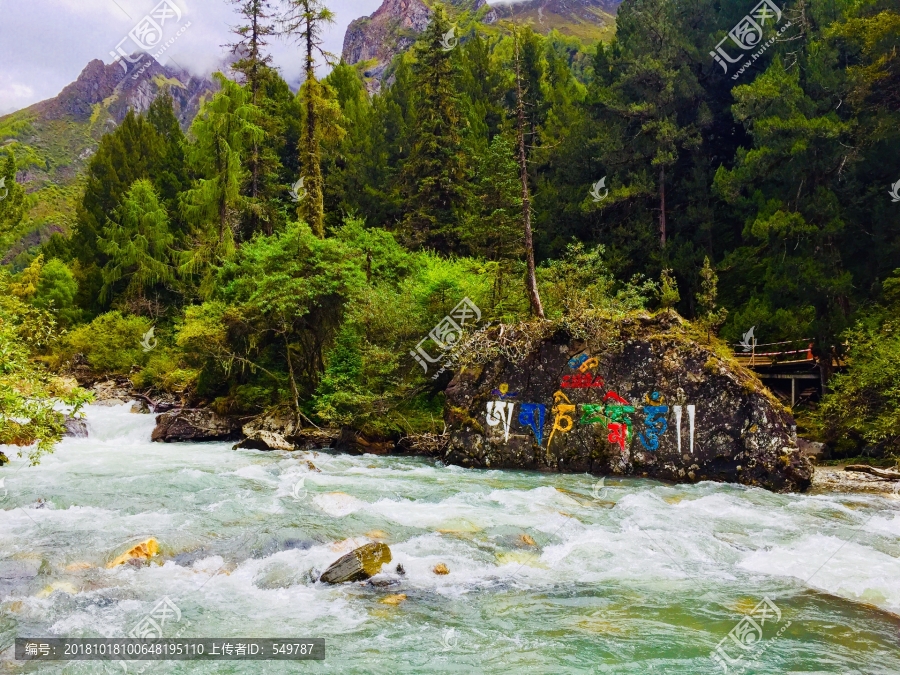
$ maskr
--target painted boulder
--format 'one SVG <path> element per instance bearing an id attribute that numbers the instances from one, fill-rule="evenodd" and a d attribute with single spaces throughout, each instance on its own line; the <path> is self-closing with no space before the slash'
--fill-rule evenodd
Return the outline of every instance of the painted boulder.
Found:
<path id="1" fill-rule="evenodd" d="M 671 311 L 655 315 L 643 314 L 612 320 L 592 315 L 580 325 L 545 322 L 493 329 L 473 336 L 458 347 L 460 368 L 446 390 L 446 416 L 449 438 L 444 461 L 467 467 L 513 468 L 647 477 L 679 482 L 719 481 L 758 486 L 777 491 L 803 491 L 810 485 L 813 466 L 797 447 L 794 421 L 788 410 L 749 371 L 732 361 L 726 347 L 714 340 L 710 345 L 690 325 Z"/>

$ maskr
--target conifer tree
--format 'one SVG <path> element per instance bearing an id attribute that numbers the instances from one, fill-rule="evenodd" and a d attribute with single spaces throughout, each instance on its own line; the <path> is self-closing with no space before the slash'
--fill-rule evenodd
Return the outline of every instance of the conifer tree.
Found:
<path id="1" fill-rule="evenodd" d="M 232 0 L 243 20 L 240 25 L 231 27 L 232 33 L 238 36 L 238 41 L 230 45 L 232 52 L 240 58 L 232 64 L 232 69 L 243 76 L 245 84 L 251 90 L 250 102 L 263 111 L 262 98 L 265 94 L 265 85 L 271 74 L 271 55 L 264 52 L 269 37 L 276 34 L 270 0 Z M 263 204 L 257 203 L 261 190 L 260 182 L 262 174 L 271 174 L 275 171 L 274 153 L 262 150 L 260 141 L 254 141 L 246 161 L 249 171 L 249 214 L 248 234 L 260 229 L 260 222 L 267 222 L 271 219 Z M 267 131 L 272 130 L 271 120 L 263 112 L 259 120 L 260 126 Z M 271 226 L 264 228 L 270 232 Z"/>
<path id="2" fill-rule="evenodd" d="M 726 308 L 717 306 L 717 292 L 718 277 L 707 256 L 700 272 L 701 282 L 701 288 L 696 298 L 698 307 L 700 311 L 700 323 L 706 329 L 708 339 L 717 332 L 725 321 L 728 313 Z"/>
<path id="3" fill-rule="evenodd" d="M 116 215 L 110 219 L 99 242 L 99 247 L 110 258 L 103 270 L 103 284 L 100 300 L 108 302 L 120 281 L 128 281 L 121 293 L 126 300 L 137 301 L 130 306 L 140 310 L 144 304 L 145 292 L 157 284 L 171 282 L 175 277 L 170 263 L 171 249 L 174 239 L 170 231 L 168 215 L 151 182 L 142 178 L 132 185 Z"/>
<path id="4" fill-rule="evenodd" d="M 451 27 L 441 6 L 434 10 L 431 22 L 415 46 L 415 61 L 412 66 L 413 122 L 409 127 L 410 155 L 403 168 L 402 189 L 407 201 L 407 215 L 403 224 L 404 234 L 411 245 L 429 247 L 446 254 L 458 249 L 459 225 L 467 199 L 467 168 L 462 135 L 462 120 L 453 61 L 453 51 L 446 48 L 444 37 Z"/>
<path id="5" fill-rule="evenodd" d="M 205 104 L 191 126 L 191 135 L 195 140 L 187 149 L 187 158 L 192 168 L 200 177 L 193 188 L 182 194 L 182 213 L 192 228 L 194 246 L 182 254 L 181 273 L 187 275 L 201 273 L 203 277 L 201 293 L 211 292 L 211 266 L 226 258 L 234 249 L 234 236 L 243 199 L 240 191 L 246 175 L 242 159 L 254 142 L 261 140 L 262 132 L 254 123 L 258 115 L 258 109 L 249 102 L 249 93 L 217 72 L 214 76 L 222 88 L 210 101 Z"/>
<path id="6" fill-rule="evenodd" d="M 324 190 L 321 163 L 320 141 L 321 137 L 320 116 L 326 104 L 322 87 L 318 81 L 315 73 L 317 53 L 327 59 L 329 55 L 321 48 L 324 27 L 334 22 L 334 14 L 319 0 L 287 0 L 288 12 L 284 19 L 285 33 L 301 41 L 305 49 L 303 67 L 305 78 L 301 91 L 301 96 L 304 102 L 305 120 L 300 151 L 300 163 L 306 196 L 299 203 L 298 214 L 305 219 L 318 237 L 324 238 Z"/>

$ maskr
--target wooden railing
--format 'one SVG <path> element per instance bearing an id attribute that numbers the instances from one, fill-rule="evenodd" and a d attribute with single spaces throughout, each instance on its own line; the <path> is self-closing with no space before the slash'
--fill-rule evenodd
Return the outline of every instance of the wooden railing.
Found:
<path id="1" fill-rule="evenodd" d="M 743 343 L 736 344 L 734 354 L 737 361 L 743 365 L 749 367 L 788 364 L 811 363 L 816 361 L 812 353 L 813 339 L 798 339 L 782 342 L 753 344 L 748 346 Z M 787 347 L 780 350 L 773 350 L 772 347 Z"/>

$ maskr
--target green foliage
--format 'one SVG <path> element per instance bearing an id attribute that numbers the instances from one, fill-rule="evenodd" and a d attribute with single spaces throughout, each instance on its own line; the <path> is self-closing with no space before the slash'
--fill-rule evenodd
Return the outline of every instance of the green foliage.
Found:
<path id="1" fill-rule="evenodd" d="M 827 440 L 842 446 L 853 444 L 857 446 L 869 446 L 880 454 L 900 455 L 900 358 L 900 324 L 893 318 L 876 327 L 862 321 L 845 333 L 849 368 L 847 372 L 834 375 L 829 383 L 830 391 L 813 415 L 819 427 L 825 430 Z M 893 316 L 899 308 L 894 305 Z"/>
<path id="2" fill-rule="evenodd" d="M 717 306 L 718 290 L 717 292 L 718 277 L 707 256 L 700 272 L 701 282 L 701 287 L 696 299 L 699 312 L 698 323 L 707 331 L 708 335 L 717 334 L 719 329 L 726 320 L 728 312 L 726 308 Z"/>
<path id="3" fill-rule="evenodd" d="M 38 464 L 41 456 L 51 451 L 64 434 L 65 415 L 57 410 L 57 406 L 67 406 L 69 414 L 77 416 L 82 406 L 91 400 L 91 395 L 70 382 L 53 377 L 33 361 L 37 352 L 46 348 L 57 336 L 54 320 L 48 312 L 30 307 L 11 292 L 9 274 L 0 269 L 0 445 L 19 446 L 32 464 Z"/>
<path id="4" fill-rule="evenodd" d="M 126 194 L 117 219 L 111 219 L 97 245 L 110 258 L 103 270 L 103 286 L 101 290 L 101 300 L 108 301 L 112 296 L 115 285 L 125 286 L 120 293 L 125 299 L 136 298 L 143 299 L 147 291 L 157 284 L 172 282 L 174 273 L 169 261 L 174 238 L 170 231 L 168 215 L 160 201 L 150 180 L 142 179 L 135 182 Z"/>
<path id="5" fill-rule="evenodd" d="M 70 326 L 80 321 L 83 312 L 76 307 L 76 300 L 78 289 L 78 284 L 73 273 L 65 263 L 58 259 L 51 259 L 41 268 L 40 275 L 32 302 L 35 307 L 55 313 L 61 325 Z"/>
<path id="6" fill-rule="evenodd" d="M 637 277 L 624 284 L 617 283 L 608 268 L 605 258 L 605 250 L 602 245 L 588 251 L 580 241 L 569 245 L 563 258 L 549 263 L 538 270 L 542 296 L 546 299 L 548 317 L 555 318 L 564 315 L 574 315 L 590 310 L 601 310 L 613 313 L 621 313 L 644 308 L 656 290 L 656 284 Z"/>
<path id="7" fill-rule="evenodd" d="M 214 76 L 222 89 L 203 106 L 191 126 L 192 143 L 186 147 L 186 157 L 192 169 L 199 177 L 191 188 L 180 195 L 182 212 L 190 227 L 190 248 L 181 254 L 180 272 L 187 277 L 199 277 L 201 295 L 209 297 L 212 293 L 214 266 L 226 259 L 234 249 L 235 233 L 238 228 L 238 215 L 245 202 L 240 190 L 246 178 L 246 170 L 242 163 L 243 152 L 262 138 L 262 131 L 254 123 L 258 116 L 258 108 L 251 103 L 249 93 L 217 72 Z"/>
<path id="8" fill-rule="evenodd" d="M 63 359 L 71 359 L 77 354 L 84 356 L 90 366 L 98 372 L 122 375 L 129 375 L 134 367 L 145 365 L 148 361 L 148 355 L 141 346 L 141 342 L 152 326 L 151 321 L 144 317 L 123 314 L 118 311 L 112 311 L 99 316 L 89 323 L 76 328 L 63 337 L 57 356 Z"/>
<path id="9" fill-rule="evenodd" d="M 297 96 L 267 63 L 268 1 L 241 0 L 239 84 L 217 75 L 221 90 L 207 101 L 185 137 L 167 95 L 157 98 L 143 115 L 132 113 L 100 141 L 81 184 L 52 185 L 67 168 L 63 145 L 81 152 L 94 142 L 66 120 L 42 121 L 54 138 L 50 148 L 31 142 L 38 119 L 25 111 L 0 120 L 0 141 L 13 140 L 0 166 L 6 181 L 25 168 L 39 190 L 27 196 L 17 184 L 0 204 L 0 248 L 17 275 L 7 278 L 10 299 L 73 329 L 55 353 L 61 358 L 82 351 L 96 370 L 129 374 L 140 386 L 157 387 L 226 412 L 249 414 L 289 405 L 297 415 L 388 435 L 433 428 L 444 380 L 431 380 L 409 354 L 429 332 L 464 296 L 478 304 L 485 321 L 518 322 L 529 316 L 522 221 L 523 193 L 514 138 L 518 125 L 514 42 L 507 25 L 479 25 L 469 2 L 449 8 L 461 43 L 448 51 L 442 41 L 451 24 L 440 6 L 413 49 L 389 64 L 381 91 L 370 96 L 361 66 L 338 65 L 319 83 L 314 68 L 328 14 L 322 2 L 291 0 L 287 27 L 304 49 L 305 83 Z M 895 307 L 900 281 L 890 273 L 900 266 L 900 213 L 886 192 L 900 177 L 900 69 L 897 10 L 883 2 L 806 3 L 792 32 L 774 44 L 734 81 L 707 54 L 748 9 L 712 0 L 628 0 L 618 10 L 616 36 L 587 50 L 576 38 L 518 30 L 527 175 L 540 290 L 552 320 L 589 325 L 645 307 L 651 298 L 696 319 L 692 335 L 736 340 L 753 325 L 761 342 L 810 338 L 827 365 L 848 328 L 854 366 L 835 383 L 834 432 L 888 447 L 893 397 L 877 370 L 894 348 L 888 307 Z M 161 345 L 145 354 L 139 341 L 151 323 L 132 314 L 154 316 Z M 307 197 L 297 205 L 287 192 L 302 175 Z M 79 201 L 71 239 L 67 213 Z M 112 307 L 121 311 L 78 326 Z M 839 417 L 840 405 L 857 417 Z M 871 308 L 880 292 L 884 307 Z"/>
<path id="10" fill-rule="evenodd" d="M 673 309 L 680 301 L 680 294 L 678 288 L 677 282 L 671 269 L 663 269 L 660 276 L 659 299 L 659 304 L 662 309 Z"/>

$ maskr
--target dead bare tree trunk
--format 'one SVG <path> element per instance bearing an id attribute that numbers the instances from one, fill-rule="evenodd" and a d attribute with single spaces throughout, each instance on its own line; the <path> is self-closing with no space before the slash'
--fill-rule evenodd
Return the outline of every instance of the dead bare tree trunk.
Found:
<path id="1" fill-rule="evenodd" d="M 528 179 L 527 158 L 525 144 L 525 110 L 521 80 L 519 44 L 518 32 L 514 28 L 516 89 L 517 97 L 517 127 L 518 157 L 522 190 L 522 200 L 524 231 L 524 239 L 527 262 L 527 274 L 526 285 L 533 314 L 541 319 L 545 318 L 536 280 L 533 240 L 531 224 L 530 197 Z"/>
<path id="2" fill-rule="evenodd" d="M 666 212 L 665 189 L 665 168 L 661 166 L 660 181 L 660 226 L 661 248 L 665 248 L 666 244 Z"/>

